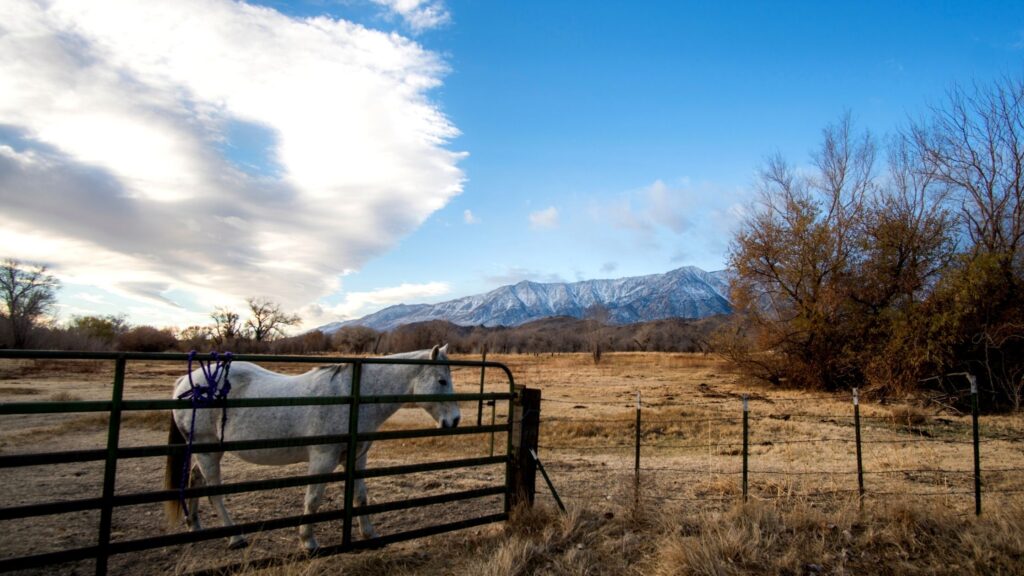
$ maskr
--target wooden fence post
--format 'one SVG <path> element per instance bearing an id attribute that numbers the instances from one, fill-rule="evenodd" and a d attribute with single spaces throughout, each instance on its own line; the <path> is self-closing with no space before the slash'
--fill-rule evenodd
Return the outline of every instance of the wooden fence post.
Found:
<path id="1" fill-rule="evenodd" d="M 516 398 L 513 405 L 512 417 L 511 460 L 512 465 L 509 485 L 511 507 L 525 501 L 529 506 L 533 506 L 536 490 L 536 463 L 530 452 L 531 449 L 536 451 L 538 446 L 540 416 L 541 390 L 516 386 Z"/>

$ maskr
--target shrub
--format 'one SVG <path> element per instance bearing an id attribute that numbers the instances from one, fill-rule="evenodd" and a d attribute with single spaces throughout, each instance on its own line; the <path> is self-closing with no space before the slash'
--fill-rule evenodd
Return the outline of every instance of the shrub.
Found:
<path id="1" fill-rule="evenodd" d="M 162 352 L 175 348 L 177 340 L 174 334 L 169 329 L 158 329 L 151 326 L 140 326 L 131 329 L 122 335 L 118 340 L 118 349 L 122 351 L 151 352 Z"/>

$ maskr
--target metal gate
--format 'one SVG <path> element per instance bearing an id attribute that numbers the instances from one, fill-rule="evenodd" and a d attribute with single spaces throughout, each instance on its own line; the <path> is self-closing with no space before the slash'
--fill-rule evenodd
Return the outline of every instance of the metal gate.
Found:
<path id="1" fill-rule="evenodd" d="M 68 562 L 95 559 L 96 574 L 105 574 L 110 556 L 244 534 L 339 520 L 343 522 L 342 543 L 321 548 L 317 556 L 333 555 L 505 520 L 519 492 L 511 486 L 518 474 L 513 456 L 513 404 L 517 392 L 511 371 L 503 363 L 484 361 L 330 357 L 301 357 L 237 354 L 232 359 L 239 361 L 318 364 L 341 363 L 353 365 L 350 396 L 327 398 L 302 397 L 216 400 L 207 409 L 279 406 L 350 405 L 349 433 L 343 435 L 192 444 L 192 453 L 344 443 L 348 445 L 345 471 L 242 482 L 184 490 L 184 497 L 234 494 L 334 482 L 344 482 L 344 505 L 342 509 L 270 519 L 196 531 L 112 541 L 111 527 L 114 508 L 175 500 L 183 495 L 175 489 L 121 494 L 115 491 L 119 460 L 184 454 L 186 444 L 121 447 L 119 443 L 122 415 L 130 411 L 192 409 L 188 400 L 124 400 L 126 366 L 129 362 L 152 361 L 184 363 L 189 355 L 176 353 L 103 353 L 0 350 L 0 359 L 114 361 L 114 373 L 110 401 L 0 402 L 0 417 L 21 414 L 102 413 L 109 415 L 106 447 L 98 449 L 0 455 L 0 469 L 97 461 L 105 462 L 101 493 L 95 497 L 38 503 L 0 508 L 0 521 L 96 510 L 101 513 L 94 545 L 32 555 L 0 559 L 0 572 L 49 566 Z M 437 401 L 509 402 L 507 423 L 484 425 L 479 410 L 476 426 L 357 433 L 360 404 L 423 402 Z M 507 433 L 505 454 L 361 470 L 355 471 L 356 442 L 481 434 Z M 505 481 L 499 485 L 357 507 L 353 506 L 355 479 L 498 464 L 505 463 Z M 477 367 L 482 371 L 479 394 L 363 396 L 360 392 L 361 367 L 368 364 L 437 364 L 458 367 Z M 352 540 L 353 517 L 503 494 L 503 509 L 487 515 L 400 532 L 366 540 Z M 499 369 L 508 377 L 508 392 L 484 393 L 483 371 L 487 368 Z M 6 486 L 5 490 L 17 490 L 17 486 Z"/>

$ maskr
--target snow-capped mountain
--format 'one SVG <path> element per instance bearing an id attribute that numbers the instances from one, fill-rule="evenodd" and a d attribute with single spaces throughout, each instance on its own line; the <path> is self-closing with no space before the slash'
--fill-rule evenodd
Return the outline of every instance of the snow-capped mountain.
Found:
<path id="1" fill-rule="evenodd" d="M 608 310 L 608 323 L 625 324 L 673 317 L 700 318 L 732 311 L 728 299 L 727 271 L 706 272 L 696 267 L 684 267 L 662 274 L 603 280 L 590 280 L 572 283 L 539 283 L 527 281 L 501 287 L 484 294 L 469 296 L 435 304 L 402 304 L 389 307 L 359 319 L 328 324 L 318 329 L 330 334 L 344 326 L 360 325 L 379 330 L 390 330 L 400 325 L 431 320 L 444 320 L 461 325 L 514 326 L 542 318 L 556 316 L 584 317 L 588 308 L 600 304 Z"/>

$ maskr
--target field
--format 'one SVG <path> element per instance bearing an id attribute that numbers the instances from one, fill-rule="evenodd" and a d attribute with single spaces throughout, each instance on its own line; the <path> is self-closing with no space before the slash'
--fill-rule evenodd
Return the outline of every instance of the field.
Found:
<path id="1" fill-rule="evenodd" d="M 598 366 L 587 355 L 491 356 L 511 367 L 517 383 L 543 390 L 539 454 L 570 514 L 560 517 L 540 476 L 535 510 L 518 512 L 512 522 L 387 547 L 382 550 L 302 562 L 266 573 L 469 574 L 1024 573 L 1024 420 L 1019 416 L 982 416 L 983 516 L 975 519 L 970 417 L 915 402 L 861 405 L 866 499 L 858 500 L 852 404 L 849 397 L 770 389 L 747 381 L 716 358 L 695 354 L 607 354 Z M 113 366 L 83 362 L 4 361 L 0 366 L 0 401 L 107 399 Z M 291 555 L 297 551 L 297 534 L 291 529 L 255 535 L 248 550 L 229 552 L 220 540 L 111 559 L 112 574 L 180 573 L 242 560 Z M 98 448 L 106 443 L 103 417 L 81 415 L 0 417 L 0 453 Z M 101 462 L 55 466 L 0 469 L 0 506 L 98 496 L 102 477 Z M 4 523 L 3 558 L 93 544 L 99 514 L 85 512 Z M 501 483 L 504 470 L 499 466 L 368 480 L 371 501 L 384 501 Z M 489 454 L 490 437 L 379 442 L 370 453 L 370 467 Z M 499 497 L 381 515 L 374 520 L 382 534 L 501 510 Z M 301 488 L 228 497 L 228 506 L 239 522 L 299 513 Z M 164 399 L 185 366 L 143 363 L 129 366 L 126 397 Z M 115 511 L 114 541 L 183 529 L 165 527 L 159 506 L 139 506 Z M 119 462 L 119 493 L 160 489 L 163 476 L 163 459 L 136 459 Z M 167 414 L 141 413 L 125 417 L 122 446 L 157 444 L 166 441 Z M 249 466 L 228 455 L 224 465 L 227 482 L 305 473 L 301 465 L 283 469 Z M 741 503 L 742 394 L 750 396 L 749 503 Z M 429 427 L 433 421 L 419 409 L 402 409 L 387 427 Z M 453 373 L 458 392 L 478 390 L 480 370 L 460 369 Z M 638 482 L 634 470 L 637 391 L 642 395 L 641 468 Z M 323 546 L 341 541 L 335 524 L 316 529 Z M 487 371 L 487 389 L 497 391 L 507 385 L 497 370 Z M 340 507 L 341 489 L 330 487 L 324 509 Z M 463 422 L 476 423 L 477 405 L 463 404 Z M 90 564 L 61 566 L 64 572 L 87 573 Z M 217 525 L 205 501 L 202 509 L 205 525 Z M 303 367 L 283 364 L 272 368 L 295 372 Z M 506 437 L 496 436 L 496 452 L 501 453 Z"/>

